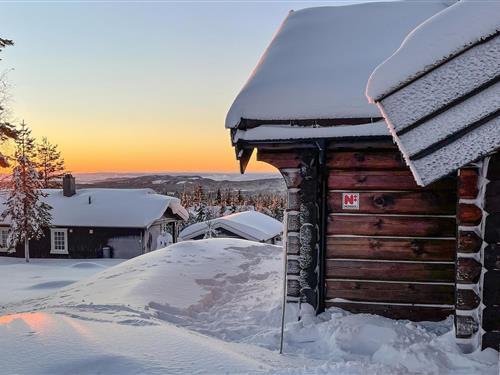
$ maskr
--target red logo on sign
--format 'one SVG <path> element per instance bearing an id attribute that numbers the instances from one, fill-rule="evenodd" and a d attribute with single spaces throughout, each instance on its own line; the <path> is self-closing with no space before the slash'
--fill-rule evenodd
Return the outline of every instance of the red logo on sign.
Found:
<path id="1" fill-rule="evenodd" d="M 359 209 L 359 193 L 343 193 L 342 196 L 342 208 L 345 209 Z"/>

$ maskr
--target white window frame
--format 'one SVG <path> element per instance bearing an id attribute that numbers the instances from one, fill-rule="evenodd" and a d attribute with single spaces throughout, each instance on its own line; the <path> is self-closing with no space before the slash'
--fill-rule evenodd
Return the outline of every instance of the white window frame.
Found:
<path id="1" fill-rule="evenodd" d="M 51 233 L 51 247 L 50 254 L 53 254 L 68 255 L 68 229 L 64 228 L 52 228 L 50 229 Z M 56 249 L 55 246 L 55 233 L 58 232 L 62 232 L 64 235 L 64 249 Z"/>
<path id="2" fill-rule="evenodd" d="M 8 237 L 10 229 L 7 227 L 0 227 L 0 252 L 8 252 L 9 250 L 8 241 Z M 1 237 L 1 235 L 2 237 L 4 232 L 8 233 L 7 234 L 7 241 L 6 245 L 8 246 L 4 247 L 2 246 Z"/>

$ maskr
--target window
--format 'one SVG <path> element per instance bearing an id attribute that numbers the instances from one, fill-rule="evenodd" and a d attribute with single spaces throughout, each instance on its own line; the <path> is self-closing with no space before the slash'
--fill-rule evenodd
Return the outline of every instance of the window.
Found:
<path id="1" fill-rule="evenodd" d="M 51 231 L 51 254 L 68 254 L 68 246 L 67 233 L 67 229 L 53 228 Z"/>
<path id="2" fill-rule="evenodd" d="M 0 228 L 0 252 L 7 252 L 9 247 L 8 244 L 9 229 L 7 228 Z"/>

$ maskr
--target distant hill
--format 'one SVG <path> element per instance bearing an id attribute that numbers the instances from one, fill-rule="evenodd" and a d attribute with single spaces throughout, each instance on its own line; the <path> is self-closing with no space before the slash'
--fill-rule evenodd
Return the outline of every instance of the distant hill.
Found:
<path id="1" fill-rule="evenodd" d="M 151 188 L 160 193 L 172 194 L 184 191 L 193 191 L 195 187 L 201 185 L 206 192 L 213 192 L 219 189 L 224 190 L 240 190 L 247 194 L 270 193 L 279 193 L 285 191 L 285 185 L 283 179 L 277 175 L 274 177 L 267 176 L 251 180 L 238 180 L 230 177 L 230 179 L 217 179 L 195 175 L 168 175 L 158 174 L 156 175 L 129 176 L 105 178 L 100 180 L 89 180 L 82 182 L 77 178 L 77 185 L 82 188 L 89 187 L 112 188 Z"/>

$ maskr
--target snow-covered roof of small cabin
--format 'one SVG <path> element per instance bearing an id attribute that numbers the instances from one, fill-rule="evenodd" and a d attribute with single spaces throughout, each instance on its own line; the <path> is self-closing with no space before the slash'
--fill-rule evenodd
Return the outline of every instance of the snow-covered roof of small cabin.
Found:
<path id="1" fill-rule="evenodd" d="M 88 189 L 77 189 L 76 194 L 70 197 L 64 197 L 62 189 L 43 189 L 45 196 L 42 200 L 52 207 L 51 213 L 52 217 L 51 224 L 55 226 L 90 227 L 146 228 L 162 217 L 169 207 L 173 213 L 186 221 L 190 216 L 177 198 L 158 194 L 151 189 L 116 189 L 90 188 Z M 2 213 L 5 208 L 5 203 L 8 195 L 8 191 L 1 191 L 0 196 L 0 205 Z M 1 222 L 5 224 L 11 223 L 8 217 Z"/>
<path id="2" fill-rule="evenodd" d="M 462 0 L 428 19 L 412 31 L 405 39 L 397 51 L 374 70 L 369 79 L 366 91 L 368 98 L 372 100 L 377 100 L 406 83 L 422 74 L 476 43 L 500 31 L 500 1 Z"/>
<path id="3" fill-rule="evenodd" d="M 375 70 L 368 83 L 367 94 L 371 100 L 376 102 L 391 132 L 413 173 L 418 185 L 427 185 L 465 165 L 481 158 L 500 147 L 500 2 L 462 1 L 432 17 L 415 29 L 404 41 L 399 50 Z"/>
<path id="4" fill-rule="evenodd" d="M 234 101 L 226 118 L 226 128 L 237 128 L 242 119 L 265 121 L 283 120 L 377 118 L 381 116 L 374 106 L 366 102 L 365 92 L 366 82 L 373 69 L 395 50 L 409 31 L 432 15 L 442 10 L 448 5 L 444 2 L 427 2 L 400 1 L 313 8 L 290 12 L 282 24 L 245 85 Z"/>
<path id="5" fill-rule="evenodd" d="M 211 220 L 194 224 L 183 229 L 179 235 L 180 239 L 187 240 L 205 234 L 211 225 L 214 230 L 223 229 L 231 232 L 245 239 L 257 241 L 266 241 L 271 239 L 283 232 L 283 224 L 279 221 L 267 215 L 254 211 L 246 211 L 232 214 Z"/>

